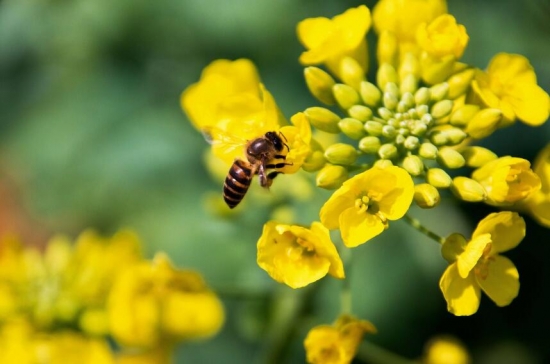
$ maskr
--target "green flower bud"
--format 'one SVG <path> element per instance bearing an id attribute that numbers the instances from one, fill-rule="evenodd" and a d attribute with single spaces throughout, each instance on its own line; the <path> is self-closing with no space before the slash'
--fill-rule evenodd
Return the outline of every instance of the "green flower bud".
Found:
<path id="1" fill-rule="evenodd" d="M 482 201 L 486 199 L 486 192 L 480 183 L 470 178 L 460 176 L 454 178 L 451 187 L 451 191 L 459 198 L 465 201 L 472 202 L 478 202 Z"/>
<path id="2" fill-rule="evenodd" d="M 451 177 L 447 173 L 447 172 L 442 169 L 438 168 L 431 168 L 427 171 L 426 178 L 427 182 L 431 185 L 437 188 L 447 188 L 451 185 L 452 181 Z"/>
<path id="3" fill-rule="evenodd" d="M 449 140 L 447 134 L 440 130 L 434 130 L 430 132 L 429 138 L 432 143 L 437 146 L 442 146 L 448 144 Z"/>
<path id="4" fill-rule="evenodd" d="M 364 123 L 365 122 L 371 118 L 373 114 L 370 108 L 366 106 L 362 105 L 355 105 L 348 109 L 348 113 L 350 117 L 354 118 Z"/>
<path id="5" fill-rule="evenodd" d="M 406 149 L 412 151 L 418 148 L 420 144 L 419 138 L 415 136 L 407 136 L 403 144 Z"/>
<path id="6" fill-rule="evenodd" d="M 475 70 L 472 68 L 470 68 L 458 73 L 451 76 L 448 80 L 449 87 L 448 98 L 453 99 L 453 100 L 466 93 L 475 75 Z"/>
<path id="7" fill-rule="evenodd" d="M 384 87 L 384 93 L 389 93 L 398 99 L 399 97 L 399 88 L 396 83 L 390 82 L 388 82 Z"/>
<path id="8" fill-rule="evenodd" d="M 468 123 L 466 128 L 466 132 L 473 138 L 480 139 L 488 136 L 494 132 L 498 127 L 500 121 L 502 117 L 502 113 L 500 109 L 488 108 L 479 111 Z"/>
<path id="9" fill-rule="evenodd" d="M 430 114 L 425 114 L 419 119 L 428 126 L 430 126 L 434 124 L 434 117 Z"/>
<path id="10" fill-rule="evenodd" d="M 414 54 L 410 52 L 406 52 L 402 57 L 400 64 L 399 62 L 399 67 L 398 72 L 400 80 L 403 81 L 407 76 L 411 75 L 416 76 L 420 74 L 420 64 L 418 58 Z"/>
<path id="11" fill-rule="evenodd" d="M 376 107 L 379 103 L 381 99 L 382 95 L 381 91 L 373 84 L 366 81 L 362 81 L 360 87 L 360 94 L 363 101 L 367 106 L 372 107 Z"/>
<path id="12" fill-rule="evenodd" d="M 398 83 L 397 74 L 395 68 L 391 65 L 387 63 L 384 63 L 379 66 L 376 78 L 377 79 L 377 83 L 380 89 L 385 89 L 386 84 L 390 82 L 396 84 Z"/>
<path id="13" fill-rule="evenodd" d="M 391 111 L 384 107 L 379 107 L 377 111 L 381 118 L 385 120 L 389 120 L 393 115 L 393 114 Z"/>
<path id="14" fill-rule="evenodd" d="M 423 136 L 426 132 L 428 128 L 427 125 L 419 121 L 415 121 L 412 126 L 410 130 L 413 135 L 418 136 Z"/>
<path id="15" fill-rule="evenodd" d="M 378 136 L 382 135 L 382 131 L 384 126 L 385 125 L 377 121 L 367 121 L 364 127 L 368 134 L 374 136 Z"/>
<path id="16" fill-rule="evenodd" d="M 336 165 L 327 164 L 317 173 L 316 180 L 316 186 L 322 188 L 331 190 L 339 188 L 342 184 L 342 183 L 346 181 L 348 177 L 348 170 L 342 166 Z"/>
<path id="17" fill-rule="evenodd" d="M 430 87 L 430 92 L 431 100 L 435 102 L 440 101 L 446 98 L 448 94 L 449 90 L 449 86 L 447 82 L 442 82 Z"/>
<path id="18" fill-rule="evenodd" d="M 414 97 L 416 105 L 427 105 L 430 100 L 430 91 L 427 87 L 422 87 L 418 89 L 414 95 Z"/>
<path id="19" fill-rule="evenodd" d="M 341 108 L 346 110 L 352 106 L 359 103 L 360 99 L 359 95 L 356 90 L 352 87 L 344 84 L 335 84 L 332 89 L 333 89 L 333 93 L 336 100 L 338 104 Z"/>
<path id="20" fill-rule="evenodd" d="M 385 168 L 393 165 L 392 161 L 387 159 L 379 159 L 372 165 L 375 167 L 381 168 Z"/>
<path id="21" fill-rule="evenodd" d="M 437 102 L 432 106 L 431 111 L 431 115 L 436 119 L 441 119 L 445 117 L 451 113 L 453 105 L 453 101 L 449 100 L 442 100 Z"/>
<path id="22" fill-rule="evenodd" d="M 390 125 L 384 125 L 382 129 L 382 135 L 386 137 L 387 138 L 393 138 L 397 135 L 397 131 L 394 126 Z"/>
<path id="23" fill-rule="evenodd" d="M 307 85 L 312 95 L 320 101 L 325 104 L 329 105 L 333 105 L 336 101 L 334 97 L 332 92 L 332 88 L 335 83 L 334 79 L 326 72 L 316 67 L 306 67 L 304 70 L 304 74 Z"/>
<path id="24" fill-rule="evenodd" d="M 326 160 L 324 156 L 324 152 L 321 150 L 315 150 L 306 158 L 303 165 L 302 164 L 302 169 L 306 171 L 307 172 L 312 172 L 316 171 L 320 169 L 326 164 Z"/>
<path id="25" fill-rule="evenodd" d="M 402 93 L 401 101 L 406 105 L 408 109 L 409 109 L 416 105 L 415 104 L 414 96 L 412 92 L 406 92 Z"/>
<path id="26" fill-rule="evenodd" d="M 359 148 L 363 153 L 373 154 L 377 153 L 381 145 L 380 139 L 378 137 L 372 136 L 367 136 L 363 138 L 359 141 L 358 149 Z"/>
<path id="27" fill-rule="evenodd" d="M 416 92 L 418 88 L 418 78 L 412 74 L 408 74 L 403 78 L 401 83 L 400 84 L 400 90 L 401 94 L 410 93 L 412 94 Z"/>
<path id="28" fill-rule="evenodd" d="M 413 199 L 418 206 L 425 209 L 434 207 L 438 205 L 440 201 L 440 195 L 438 190 L 433 186 L 426 183 L 415 185 L 414 190 L 414 195 Z"/>
<path id="29" fill-rule="evenodd" d="M 418 154 L 423 158 L 428 159 L 435 159 L 438 153 L 438 149 L 434 144 L 426 142 L 426 143 L 421 144 Z"/>
<path id="30" fill-rule="evenodd" d="M 444 259 L 450 264 L 451 264 L 457 261 L 457 252 L 463 251 L 465 246 L 467 245 L 467 241 L 465 237 L 457 233 L 453 233 L 446 238 L 443 244 L 441 249 L 441 253 Z"/>
<path id="31" fill-rule="evenodd" d="M 465 165 L 465 160 L 463 156 L 459 152 L 452 148 L 448 147 L 444 147 L 439 149 L 438 155 L 436 161 L 441 165 L 447 168 L 454 169 L 462 167 Z"/>
<path id="32" fill-rule="evenodd" d="M 381 145 L 378 151 L 378 155 L 383 159 L 391 159 L 397 157 L 398 153 L 398 151 L 395 145 L 390 143 L 385 144 Z"/>
<path id="33" fill-rule="evenodd" d="M 466 134 L 463 130 L 456 128 L 451 128 L 444 130 L 444 132 L 447 136 L 451 145 L 456 145 L 460 143 L 467 137 L 467 132 Z"/>
<path id="34" fill-rule="evenodd" d="M 456 126 L 466 126 L 469 122 L 476 114 L 480 109 L 479 105 L 465 104 L 454 111 L 451 115 L 450 120 L 450 124 Z"/>
<path id="35" fill-rule="evenodd" d="M 421 174 L 422 173 L 424 169 L 424 165 L 421 159 L 416 155 L 409 155 L 403 159 L 403 167 L 409 174 L 413 176 L 417 176 Z"/>
<path id="36" fill-rule="evenodd" d="M 339 128 L 344 134 L 352 139 L 359 139 L 364 136 L 365 132 L 363 123 L 357 119 L 349 118 L 343 118 L 338 124 Z"/>
<path id="37" fill-rule="evenodd" d="M 398 145 L 402 145 L 404 143 L 405 139 L 405 137 L 403 135 L 399 134 L 395 136 L 395 138 L 394 143 Z"/>
<path id="38" fill-rule="evenodd" d="M 338 126 L 338 122 L 340 121 L 340 117 L 336 114 L 329 110 L 325 108 L 319 107 L 310 107 L 305 110 L 304 113 L 308 118 L 311 124 L 316 128 L 322 131 L 330 133 L 337 134 L 341 132 Z"/>
<path id="39" fill-rule="evenodd" d="M 325 157 L 327 161 L 333 164 L 342 165 L 350 165 L 354 163 L 357 158 L 357 153 L 356 149 L 352 146 L 348 144 L 342 143 L 337 143 L 328 147 L 325 151 Z"/>
<path id="40" fill-rule="evenodd" d="M 462 151 L 462 155 L 463 155 L 466 161 L 466 165 L 473 168 L 477 168 L 481 167 L 487 163 L 492 161 L 498 158 L 496 154 L 489 149 L 477 146 L 471 146 L 466 148 Z"/>
<path id="41" fill-rule="evenodd" d="M 385 92 L 383 96 L 383 103 L 386 108 L 390 110 L 394 110 L 396 107 L 398 102 L 398 98 L 393 94 L 389 92 Z"/>
<path id="42" fill-rule="evenodd" d="M 424 116 L 425 115 L 429 112 L 429 108 L 428 105 L 417 105 L 415 109 L 417 114 L 419 118 Z"/>
<path id="43" fill-rule="evenodd" d="M 340 71 L 339 75 L 343 82 L 359 91 L 361 82 L 364 81 L 365 71 L 358 62 L 354 59 L 350 57 L 345 57 L 340 61 L 339 70 Z"/>

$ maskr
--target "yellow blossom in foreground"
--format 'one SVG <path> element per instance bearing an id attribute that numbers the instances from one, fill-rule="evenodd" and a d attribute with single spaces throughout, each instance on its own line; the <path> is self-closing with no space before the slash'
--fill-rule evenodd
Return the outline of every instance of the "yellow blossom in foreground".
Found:
<path id="1" fill-rule="evenodd" d="M 174 348 L 170 345 L 162 345 L 157 347 L 149 349 L 143 350 L 138 350 L 124 351 L 117 356 L 116 364 L 169 364 L 173 363 L 173 356 Z"/>
<path id="2" fill-rule="evenodd" d="M 445 14 L 438 17 L 430 23 L 424 23 L 419 26 L 416 33 L 417 42 L 421 49 L 434 58 L 442 58 L 448 56 L 452 56 L 458 60 L 462 55 L 469 39 L 464 26 L 456 23 L 456 19 L 451 15 Z"/>
<path id="3" fill-rule="evenodd" d="M 407 211 L 412 201 L 414 193 L 414 186 L 412 178 L 404 169 L 394 166 L 389 166 L 385 168 L 374 167 L 349 179 L 329 198 L 320 211 L 321 222 L 329 229 L 340 229 L 344 243 L 349 247 L 354 247 L 364 243 L 383 232 L 388 226 L 388 220 L 396 220 L 401 218 Z"/>
<path id="4" fill-rule="evenodd" d="M 388 31 L 393 32 L 400 42 L 414 42 L 417 28 L 421 23 L 429 23 L 438 16 L 447 12 L 446 0 L 381 0 L 375 6 L 373 10 L 373 20 L 374 26 L 377 32 Z"/>
<path id="5" fill-rule="evenodd" d="M 476 72 L 475 78 L 472 82 L 472 89 L 475 96 L 485 105 L 490 108 L 496 108 L 502 111 L 504 120 L 502 125 L 508 125 L 514 122 L 516 118 L 531 126 L 538 126 L 542 124 L 549 118 L 550 106 L 550 98 L 547 92 L 537 85 L 536 76 L 532 66 L 525 57 L 515 54 L 499 53 L 492 58 L 486 72 L 480 70 Z"/>
<path id="6" fill-rule="evenodd" d="M 529 195 L 529 196 L 521 205 L 522 209 L 525 209 L 539 224 L 550 228 L 550 144 L 549 144 L 540 151 L 535 160 L 533 170 L 539 177 L 541 181 L 541 188 L 537 191 Z"/>
<path id="7" fill-rule="evenodd" d="M 224 319 L 224 312 L 221 302 L 213 292 L 208 289 L 200 275 L 194 272 L 175 269 L 164 254 L 157 254 L 152 262 L 143 262 L 127 269 L 118 278 L 114 284 L 109 298 L 108 305 L 112 335 L 120 343 L 126 346 L 151 348 L 160 344 L 165 344 L 184 339 L 200 338 L 214 335 L 222 326 Z"/>
<path id="8" fill-rule="evenodd" d="M 324 63 L 336 75 L 340 75 L 340 61 L 346 57 L 351 57 L 355 59 L 366 73 L 368 65 L 368 57 L 365 37 L 371 25 L 371 18 L 370 11 L 366 6 L 362 5 L 356 8 L 349 9 L 345 12 L 330 19 L 322 17 L 305 19 L 298 24 L 297 29 L 298 36 L 300 41 L 308 50 L 302 53 L 300 57 L 300 62 L 304 65 L 315 65 Z"/>
<path id="9" fill-rule="evenodd" d="M 274 280 L 286 284 L 292 288 L 301 288 L 324 277 L 327 273 L 337 278 L 344 279 L 344 271 L 343 264 L 333 243 L 330 238 L 328 230 L 321 224 L 317 222 L 313 222 L 310 229 L 301 226 L 280 224 L 274 221 L 270 221 L 264 225 L 263 232 L 257 244 L 257 264 L 268 273 Z"/>
<path id="10" fill-rule="evenodd" d="M 297 172 L 304 163 L 306 159 L 311 152 L 311 148 L 310 146 L 312 134 L 309 119 L 302 113 L 298 113 L 291 117 L 291 123 L 294 125 L 287 126 L 283 126 L 279 131 L 282 136 L 283 141 L 287 144 L 289 150 L 286 156 L 285 163 L 290 164 L 279 170 L 288 174 Z"/>
<path id="11" fill-rule="evenodd" d="M 342 315 L 333 325 L 323 325 L 317 326 L 311 329 L 304 341 L 308 363 L 319 364 L 346 364 L 351 362 L 356 353 L 358 347 L 365 333 L 376 333 L 376 329 L 370 322 L 362 320 L 346 315 Z"/>
<path id="12" fill-rule="evenodd" d="M 447 238 L 442 247 L 442 254 L 450 264 L 441 277 L 439 285 L 447 303 L 448 311 L 457 316 L 468 316 L 477 312 L 480 301 L 480 293 L 482 289 L 499 307 L 509 305 L 519 292 L 519 274 L 513 263 L 507 258 L 498 254 L 513 248 L 519 244 L 525 235 L 525 221 L 515 212 L 504 211 L 490 214 L 479 223 L 469 242 L 459 234 L 453 234 Z"/>
<path id="13" fill-rule="evenodd" d="M 471 360 L 467 350 L 465 348 L 459 341 L 451 337 L 442 337 L 433 338 L 427 345 L 424 358 L 421 362 L 423 364 L 469 364 Z"/>
<path id="14" fill-rule="evenodd" d="M 531 194 L 539 190 L 541 185 L 540 178 L 531 170 L 529 161 L 521 158 L 506 156 L 494 160 L 475 170 L 472 174 L 472 178 L 480 183 L 487 193 L 487 198 L 486 202 L 493 205 L 504 206 L 511 205 L 518 201 L 525 199 Z"/>

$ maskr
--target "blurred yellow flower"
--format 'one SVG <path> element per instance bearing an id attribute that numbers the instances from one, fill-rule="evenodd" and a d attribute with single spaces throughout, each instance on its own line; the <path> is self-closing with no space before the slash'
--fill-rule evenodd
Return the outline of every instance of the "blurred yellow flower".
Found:
<path id="1" fill-rule="evenodd" d="M 319 364 L 346 364 L 351 362 L 356 353 L 358 347 L 365 333 L 376 333 L 376 329 L 370 322 L 362 320 L 346 315 L 341 315 L 333 325 L 323 325 L 317 326 L 311 329 L 304 341 L 308 363 Z"/>
<path id="2" fill-rule="evenodd" d="M 298 23 L 297 30 L 299 40 L 308 50 L 302 53 L 299 60 L 304 65 L 312 65 L 325 64 L 332 73 L 340 77 L 340 61 L 346 57 L 350 57 L 356 60 L 366 73 L 368 65 L 368 56 L 366 44 L 366 35 L 371 25 L 371 18 L 370 11 L 366 6 L 362 5 L 358 7 L 349 9 L 343 13 L 330 19 L 322 17 L 306 19 Z"/>
<path id="3" fill-rule="evenodd" d="M 442 58 L 448 56 L 454 56 L 455 59 L 459 59 L 462 55 L 468 43 L 469 38 L 466 32 L 466 28 L 462 25 L 457 23 L 455 18 L 451 15 L 447 14 L 442 14 L 430 23 L 423 23 L 419 25 L 416 34 L 416 39 L 419 46 L 424 51 L 430 56 L 434 58 Z"/>
<path id="4" fill-rule="evenodd" d="M 478 70 L 472 83 L 473 94 L 485 105 L 490 108 L 496 108 L 501 110 L 504 118 L 503 125 L 508 125 L 518 119 L 531 126 L 540 126 L 549 118 L 550 106 L 550 98 L 547 92 L 537 85 L 536 76 L 532 66 L 525 57 L 515 54 L 499 53 L 492 58 L 486 71 Z"/>
<path id="5" fill-rule="evenodd" d="M 283 126 L 279 131 L 288 147 L 290 149 L 286 155 L 285 162 L 290 164 L 279 170 L 283 173 L 289 174 L 297 172 L 301 167 L 311 152 L 311 145 L 310 147 L 312 133 L 309 119 L 302 113 L 298 113 L 291 117 L 292 126 Z"/>
<path id="6" fill-rule="evenodd" d="M 143 262 L 127 269 L 120 275 L 113 285 L 108 302 L 108 309 L 112 336 L 124 346 L 149 348 L 179 340 L 207 337 L 213 335 L 218 332 L 224 322 L 224 312 L 221 302 L 214 293 L 210 291 L 198 273 L 175 269 L 164 254 L 157 254 L 152 262 Z"/>
<path id="7" fill-rule="evenodd" d="M 447 238 L 442 247 L 442 254 L 450 264 L 441 277 L 439 285 L 447 304 L 448 311 L 457 316 L 468 316 L 473 314 L 478 310 L 481 289 L 500 307 L 510 304 L 519 293 L 519 274 L 513 263 L 507 258 L 498 254 L 513 248 L 519 244 L 525 235 L 525 221 L 515 212 L 504 211 L 497 213 L 492 213 L 480 221 L 469 242 L 459 234 L 453 234 Z"/>
<path id="8" fill-rule="evenodd" d="M 475 170 L 472 174 L 472 178 L 480 183 L 487 193 L 487 203 L 499 206 L 508 206 L 526 198 L 540 189 L 541 185 L 540 178 L 531 170 L 529 161 L 521 158 L 506 156 L 494 160 Z"/>
<path id="9" fill-rule="evenodd" d="M 537 174 L 541 181 L 541 188 L 537 191 L 532 193 L 520 204 L 520 208 L 527 211 L 539 224 L 550 228 L 550 144 L 549 144 L 540 151 L 535 160 L 533 170 Z"/>
<path id="10" fill-rule="evenodd" d="M 264 226 L 262 235 L 258 241 L 257 246 L 258 251 L 257 256 L 258 265 L 268 273 L 274 280 L 286 284 L 292 288 L 301 288 L 324 277 L 327 273 L 337 278 L 345 278 L 343 264 L 333 243 L 330 238 L 328 230 L 321 224 L 317 222 L 313 222 L 310 229 L 301 226 L 280 224 L 274 221 L 269 221 Z"/>
<path id="11" fill-rule="evenodd" d="M 464 346 L 457 340 L 451 337 L 440 336 L 442 337 L 437 337 L 430 340 L 426 346 L 424 358 L 421 362 L 423 364 L 469 364 L 471 361 L 470 355 Z"/>
<path id="12" fill-rule="evenodd" d="M 340 229 L 344 243 L 349 247 L 354 247 L 364 243 L 383 232 L 388 226 L 388 220 L 396 220 L 401 218 L 407 211 L 412 201 L 414 193 L 414 186 L 412 178 L 404 169 L 394 166 L 389 166 L 385 168 L 374 167 L 349 179 L 329 198 L 320 211 L 321 222 L 329 229 Z"/>
<path id="13" fill-rule="evenodd" d="M 375 6 L 373 10 L 373 21 L 375 29 L 379 34 L 385 31 L 389 31 L 395 34 L 399 42 L 410 42 L 414 43 L 417 29 L 420 24 L 425 23 L 429 23 L 440 15 L 447 12 L 446 0 L 381 0 Z"/>
<path id="14" fill-rule="evenodd" d="M 124 351 L 116 356 L 116 364 L 169 364 L 173 363 L 173 354 L 174 350 L 173 346 L 169 345 L 163 345 L 151 349 L 141 350 Z"/>

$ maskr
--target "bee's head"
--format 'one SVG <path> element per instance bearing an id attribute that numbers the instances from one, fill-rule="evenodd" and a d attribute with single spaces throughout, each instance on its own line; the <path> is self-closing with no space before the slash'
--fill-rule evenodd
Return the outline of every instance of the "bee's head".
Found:
<path id="1" fill-rule="evenodd" d="M 282 133 L 279 134 L 275 132 L 268 132 L 265 134 L 265 138 L 269 140 L 273 145 L 277 151 L 282 151 L 283 147 L 286 147 L 289 151 L 289 149 L 288 145 L 284 142 L 282 138 L 286 139 Z"/>

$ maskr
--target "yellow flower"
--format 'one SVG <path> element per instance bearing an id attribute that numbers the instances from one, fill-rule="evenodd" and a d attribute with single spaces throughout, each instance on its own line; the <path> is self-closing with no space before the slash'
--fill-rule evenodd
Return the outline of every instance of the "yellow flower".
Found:
<path id="1" fill-rule="evenodd" d="M 370 322 L 362 320 L 346 315 L 342 315 L 333 325 L 323 325 L 317 326 L 311 329 L 304 341 L 308 363 L 319 364 L 346 364 L 351 362 L 365 333 L 376 333 L 376 329 Z"/>
<path id="2" fill-rule="evenodd" d="M 468 316 L 473 314 L 477 311 L 480 301 L 480 289 L 484 292 L 500 307 L 510 304 L 519 293 L 519 274 L 513 263 L 507 258 L 498 254 L 513 248 L 519 244 L 525 235 L 525 221 L 515 212 L 504 211 L 490 214 L 479 223 L 469 242 L 459 234 L 454 234 L 448 237 L 442 247 L 442 255 L 451 263 L 442 275 L 439 285 L 447 303 L 448 311 L 458 316 Z"/>
<path id="3" fill-rule="evenodd" d="M 133 350 L 128 352 L 124 351 L 117 356 L 116 364 L 170 364 L 174 362 L 173 357 L 174 348 L 172 346 L 162 345 L 150 349 L 142 350 Z"/>
<path id="4" fill-rule="evenodd" d="M 508 206 L 527 197 L 531 194 L 539 190 L 541 186 L 540 178 L 531 170 L 529 161 L 521 158 L 506 156 L 494 160 L 475 170 L 472 174 L 472 178 L 480 183 L 487 193 L 487 203 L 499 206 Z"/>
<path id="5" fill-rule="evenodd" d="M 311 151 L 311 147 L 310 146 L 312 134 L 309 119 L 302 113 L 298 113 L 291 117 L 292 126 L 284 126 L 278 131 L 283 135 L 283 139 L 288 146 L 289 150 L 286 156 L 285 162 L 290 164 L 279 170 L 283 173 L 289 174 L 297 172 L 301 167 Z"/>
<path id="6" fill-rule="evenodd" d="M 375 29 L 379 34 L 384 31 L 389 31 L 395 34 L 400 42 L 414 42 L 418 25 L 425 23 L 429 23 L 438 16 L 447 12 L 446 0 L 381 0 L 375 6 L 373 10 L 373 21 Z"/>
<path id="7" fill-rule="evenodd" d="M 324 277 L 327 273 L 337 278 L 344 279 L 344 271 L 343 264 L 333 243 L 330 238 L 328 230 L 321 224 L 317 222 L 313 222 L 310 229 L 301 226 L 280 224 L 274 221 L 270 221 L 264 225 L 262 235 L 257 244 L 258 253 L 257 258 L 258 265 L 263 269 L 276 281 L 284 283 L 293 288 L 301 288 Z"/>
<path id="8" fill-rule="evenodd" d="M 533 170 L 539 177 L 541 181 L 541 189 L 532 193 L 520 206 L 527 211 L 539 224 L 550 228 L 550 144 L 549 144 L 539 152 L 535 160 Z"/>
<path id="9" fill-rule="evenodd" d="M 396 220 L 401 218 L 407 211 L 412 201 L 414 193 L 414 185 L 411 177 L 404 169 L 394 166 L 389 166 L 385 168 L 374 167 L 349 179 L 329 198 L 320 211 L 321 222 L 329 229 L 340 229 L 344 243 L 349 247 L 354 247 L 364 243 L 383 232 L 388 226 L 388 220 Z"/>
<path id="10" fill-rule="evenodd" d="M 457 340 L 451 337 L 442 336 L 433 339 L 428 342 L 425 352 L 425 356 L 421 363 L 425 364 L 470 364 L 471 359 L 465 347 Z"/>
<path id="11" fill-rule="evenodd" d="M 181 95 L 181 106 L 194 126 L 200 131 L 206 127 L 214 125 L 240 109 L 245 114 L 253 110 L 262 108 L 258 102 L 260 98 L 260 77 L 254 64 L 249 59 L 241 59 L 234 61 L 219 59 L 204 68 L 199 82 L 188 87 Z"/>
<path id="12" fill-rule="evenodd" d="M 417 42 L 421 49 L 434 58 L 442 58 L 448 56 L 454 56 L 455 59 L 459 59 L 462 55 L 469 39 L 464 26 L 456 23 L 456 19 L 451 15 L 445 14 L 439 16 L 430 23 L 422 23 L 418 28 L 416 34 Z"/>
<path id="13" fill-rule="evenodd" d="M 213 292 L 209 290 L 198 273 L 175 269 L 164 254 L 157 254 L 152 262 L 142 262 L 126 269 L 118 278 L 112 287 L 108 303 L 111 331 L 114 338 L 120 343 L 127 346 L 151 348 L 160 344 L 184 339 L 206 337 L 213 335 L 221 328 L 224 320 L 224 314 L 222 304 Z"/>
<path id="14" fill-rule="evenodd" d="M 516 118 L 531 126 L 538 126 L 544 123 L 549 117 L 550 105 L 550 98 L 547 92 L 537 85 L 536 75 L 529 61 L 523 56 L 515 54 L 500 53 L 492 58 L 486 72 L 480 71 L 476 72 L 475 78 L 472 82 L 472 89 L 475 96 L 485 105 L 490 108 L 496 108 L 502 111 L 504 119 L 503 126 L 514 122 Z"/>
<path id="15" fill-rule="evenodd" d="M 304 65 L 315 65 L 324 63 L 335 75 L 340 75 L 340 61 L 346 57 L 351 57 L 355 59 L 366 73 L 368 65 L 368 57 L 365 37 L 371 25 L 371 17 L 369 9 L 366 6 L 362 5 L 356 8 L 349 9 L 345 12 L 330 19 L 322 17 L 305 19 L 298 24 L 297 29 L 298 36 L 300 41 L 308 50 L 302 53 L 300 57 L 300 62 Z"/>

